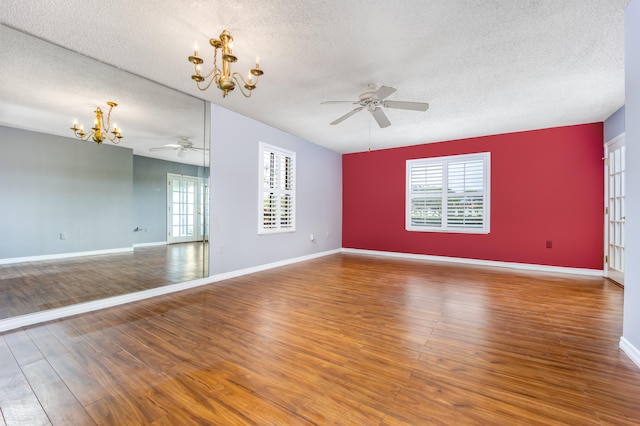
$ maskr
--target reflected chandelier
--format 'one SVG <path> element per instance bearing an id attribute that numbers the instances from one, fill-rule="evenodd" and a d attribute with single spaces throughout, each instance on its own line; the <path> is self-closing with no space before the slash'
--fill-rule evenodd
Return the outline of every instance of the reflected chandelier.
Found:
<path id="1" fill-rule="evenodd" d="M 119 144 L 122 138 L 121 129 L 118 128 L 116 123 L 111 131 L 110 120 L 112 109 L 118 105 L 113 102 L 106 102 L 110 106 L 107 116 L 106 127 L 104 120 L 103 113 L 100 107 L 97 107 L 95 111 L 95 118 L 94 127 L 89 131 L 85 133 L 82 123 L 79 127 L 75 119 L 71 129 L 74 133 L 76 137 L 86 141 L 90 138 L 97 143 L 100 144 L 106 139 L 115 144 Z"/>
<path id="2" fill-rule="evenodd" d="M 238 58 L 232 54 L 233 37 L 226 29 L 220 34 L 219 39 L 211 39 L 210 43 L 214 48 L 214 58 L 213 69 L 205 75 L 201 75 L 200 65 L 203 64 L 203 59 L 198 56 L 198 50 L 196 49 L 193 56 L 189 56 L 188 60 L 194 64 L 195 74 L 190 77 L 196 82 L 198 89 L 203 91 L 207 89 L 215 82 L 218 88 L 223 91 L 223 98 L 234 89 L 237 83 L 240 90 L 245 97 L 250 97 L 257 84 L 259 76 L 263 75 L 263 71 L 259 67 L 259 62 L 257 58 L 255 67 L 248 72 L 246 81 L 238 72 L 231 72 L 231 63 L 236 62 Z M 219 51 L 221 55 L 221 70 L 218 66 L 218 55 Z M 211 77 L 211 80 L 205 85 L 200 84 Z M 248 91 L 246 93 L 242 87 Z"/>

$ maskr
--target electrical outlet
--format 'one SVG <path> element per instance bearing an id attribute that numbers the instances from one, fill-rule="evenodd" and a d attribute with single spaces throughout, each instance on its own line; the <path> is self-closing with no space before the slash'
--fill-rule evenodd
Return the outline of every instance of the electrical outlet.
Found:
<path id="1" fill-rule="evenodd" d="M 59 235 L 60 240 L 66 240 L 67 238 L 67 234 L 63 232 L 62 231 Z"/>
<path id="2" fill-rule="evenodd" d="M 546 243 L 546 248 L 550 248 L 548 249 L 552 248 L 553 245 L 551 240 L 547 240 Z"/>

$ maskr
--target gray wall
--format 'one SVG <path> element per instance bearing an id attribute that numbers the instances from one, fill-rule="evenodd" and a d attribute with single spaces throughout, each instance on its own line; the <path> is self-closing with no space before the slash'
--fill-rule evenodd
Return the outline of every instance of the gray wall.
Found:
<path id="1" fill-rule="evenodd" d="M 166 196 L 167 190 L 166 177 L 168 173 L 205 178 L 206 169 L 203 167 L 155 159 L 134 155 L 133 160 L 133 224 L 132 229 L 141 228 L 141 231 L 134 232 L 133 244 L 159 243 L 167 241 L 166 218 L 167 205 Z"/>
<path id="2" fill-rule="evenodd" d="M 621 134 L 625 132 L 625 108 L 624 106 L 619 109 L 607 119 L 604 123 L 604 142 L 606 143 L 610 141 Z"/>
<path id="3" fill-rule="evenodd" d="M 625 285 L 623 335 L 636 349 L 640 350 L 640 261 L 640 200 L 640 140 L 640 76 L 640 8 L 640 0 L 631 0 L 625 11 L 625 116 L 626 128 L 625 132 L 626 154 L 626 192 L 625 196 L 626 208 Z"/>
<path id="4" fill-rule="evenodd" d="M 112 249 L 132 247 L 132 151 L 128 149 L 12 128 L 0 126 L 0 197 L 2 201 L 0 211 L 0 259 Z M 60 233 L 66 233 L 66 240 L 60 240 Z"/>
<path id="5" fill-rule="evenodd" d="M 211 105 L 211 186 L 210 271 L 211 275 L 238 270 L 341 248 L 342 189 L 342 155 L 284 132 L 215 105 Z M 258 196 L 259 170 L 258 147 L 259 141 L 296 152 L 297 169 L 296 208 L 296 232 L 270 235 L 258 235 Z M 309 241 L 311 232 L 318 238 L 316 242 Z"/>

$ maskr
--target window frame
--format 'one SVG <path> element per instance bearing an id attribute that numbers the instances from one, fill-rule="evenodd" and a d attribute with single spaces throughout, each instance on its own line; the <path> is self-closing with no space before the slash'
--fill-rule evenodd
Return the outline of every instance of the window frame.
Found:
<path id="1" fill-rule="evenodd" d="M 295 232 L 296 226 L 296 188 L 297 184 L 296 175 L 296 153 L 291 151 L 268 144 L 263 142 L 259 142 L 258 205 L 258 235 L 266 235 Z M 275 166 L 276 171 L 280 169 L 280 162 L 286 158 L 290 158 L 291 164 L 290 189 L 280 188 L 280 183 L 282 179 L 282 175 L 278 173 L 273 174 L 274 182 L 273 187 L 269 188 L 265 186 L 265 153 L 274 154 L 277 162 Z M 274 204 L 275 210 L 275 226 L 271 227 L 265 227 L 265 203 L 269 200 L 264 196 L 271 193 L 275 200 Z M 291 200 L 289 204 L 290 210 L 289 225 L 283 225 L 282 205 L 278 200 L 289 195 Z"/>
<path id="2" fill-rule="evenodd" d="M 491 185 L 490 181 L 491 161 L 490 151 L 477 153 L 445 156 L 406 160 L 406 178 L 405 183 L 406 187 L 405 210 L 405 230 L 412 232 L 427 232 L 481 234 L 490 234 L 490 201 Z M 442 183 L 443 189 L 450 179 L 449 164 L 454 163 L 476 162 L 482 160 L 483 168 L 483 188 L 481 194 L 483 198 L 482 209 L 482 227 L 464 226 L 456 226 L 448 223 L 448 202 L 452 195 L 461 193 L 446 192 L 440 189 L 441 210 L 440 226 L 418 225 L 412 224 L 412 202 L 413 198 L 412 185 L 412 167 L 417 166 L 426 166 L 442 165 Z M 438 192 L 434 190 L 432 198 L 437 199 Z"/>

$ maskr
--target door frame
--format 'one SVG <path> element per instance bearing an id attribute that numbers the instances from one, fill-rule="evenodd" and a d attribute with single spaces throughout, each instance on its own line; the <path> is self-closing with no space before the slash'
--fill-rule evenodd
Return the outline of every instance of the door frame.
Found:
<path id="1" fill-rule="evenodd" d="M 610 184 L 609 167 L 609 155 L 611 148 L 617 145 L 625 146 L 625 133 L 623 132 L 605 143 L 604 146 L 604 155 L 603 159 L 604 167 L 604 191 L 604 250 L 604 276 L 624 286 L 624 271 L 619 271 L 609 267 L 610 257 L 609 247 L 610 239 L 610 216 L 609 205 L 610 201 L 609 196 L 610 196 L 609 189 Z M 624 242 L 624 235 L 621 240 Z M 623 262 L 623 270 L 624 268 L 624 260 Z"/>

